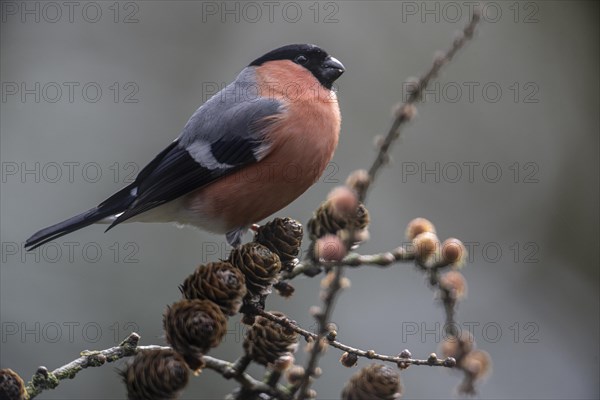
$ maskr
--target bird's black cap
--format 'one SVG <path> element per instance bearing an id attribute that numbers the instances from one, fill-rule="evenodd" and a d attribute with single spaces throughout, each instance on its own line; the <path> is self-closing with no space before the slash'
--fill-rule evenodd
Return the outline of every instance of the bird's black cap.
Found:
<path id="1" fill-rule="evenodd" d="M 331 89 L 333 82 L 345 71 L 345 67 L 340 62 L 318 46 L 311 44 L 291 44 L 273 50 L 258 58 L 248 65 L 251 66 L 260 66 L 269 61 L 284 60 L 289 60 L 302 66 L 309 70 L 319 81 L 326 88 Z"/>

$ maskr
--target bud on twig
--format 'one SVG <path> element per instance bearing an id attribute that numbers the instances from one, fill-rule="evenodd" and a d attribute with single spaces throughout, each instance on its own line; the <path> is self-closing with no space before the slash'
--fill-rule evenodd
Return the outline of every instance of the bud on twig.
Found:
<path id="1" fill-rule="evenodd" d="M 412 358 L 412 354 L 411 353 L 408 349 L 404 349 L 398 356 L 401 358 Z"/>
<path id="2" fill-rule="evenodd" d="M 433 363 L 437 362 L 438 358 L 436 354 L 437 353 L 431 353 L 428 358 L 427 360 L 429 364 L 435 364 Z"/>
<path id="3" fill-rule="evenodd" d="M 305 369 L 301 366 L 295 365 L 288 369 L 288 370 L 286 374 L 286 378 L 290 385 L 294 386 L 299 385 L 305 374 Z"/>
<path id="4" fill-rule="evenodd" d="M 447 264 L 452 265 L 456 267 L 462 267 L 467 259 L 467 251 L 463 243 L 459 239 L 453 238 L 449 238 L 444 241 L 442 245 L 442 260 Z"/>
<path id="5" fill-rule="evenodd" d="M 407 226 L 406 233 L 406 238 L 411 241 L 415 239 L 418 235 L 425 232 L 436 233 L 435 226 L 428 220 L 424 218 L 419 217 L 411 220 Z"/>
<path id="6" fill-rule="evenodd" d="M 485 377 L 490 372 L 491 368 L 491 358 L 488 353 L 482 350 L 474 350 L 467 354 L 465 358 L 461 363 L 464 369 L 474 376 L 475 379 L 481 379 Z"/>
<path id="7" fill-rule="evenodd" d="M 314 249 L 314 254 L 316 260 L 328 262 L 340 261 L 344 258 L 347 253 L 347 249 L 346 246 L 340 238 L 335 235 L 329 234 L 322 237 L 317 240 Z"/>
<path id="8" fill-rule="evenodd" d="M 446 273 L 441 276 L 439 284 L 444 289 L 449 291 L 451 296 L 455 300 L 461 300 L 465 298 L 467 293 L 467 285 L 466 280 L 462 274 L 458 271 L 453 270 Z"/>
<path id="9" fill-rule="evenodd" d="M 439 249 L 440 245 L 439 240 L 435 233 L 429 232 L 423 232 L 418 235 L 413 239 L 412 243 L 415 248 L 415 254 L 418 260 L 422 261 L 426 261 L 432 257 Z"/>
<path id="10" fill-rule="evenodd" d="M 356 366 L 358 361 L 358 356 L 354 353 L 344 352 L 346 353 L 343 353 L 339 360 L 341 364 L 345 367 L 350 368 Z"/>
<path id="11" fill-rule="evenodd" d="M 335 281 L 335 272 L 330 271 L 323 277 L 320 283 L 321 288 L 324 292 L 331 288 L 331 284 Z M 345 277 L 341 277 L 339 281 L 340 289 L 344 290 L 350 288 L 351 282 L 349 278 Z M 324 295 L 324 293 L 321 294 Z"/>
<path id="12" fill-rule="evenodd" d="M 350 217 L 351 218 L 355 215 L 358 204 L 358 200 L 355 193 L 349 188 L 345 186 L 339 186 L 331 190 L 326 201 L 330 203 L 331 210 L 336 218 L 342 219 Z"/>
<path id="13" fill-rule="evenodd" d="M 279 281 L 273 286 L 277 291 L 279 295 L 285 298 L 288 298 L 292 296 L 295 291 L 294 287 L 288 283 L 284 281 Z"/>
<path id="14" fill-rule="evenodd" d="M 440 349 L 445 358 L 450 357 L 460 360 L 468 353 L 471 352 L 475 345 L 474 339 L 471 333 L 467 330 L 461 330 L 458 336 L 454 336 L 450 335 L 445 337 L 441 344 Z"/>
<path id="15" fill-rule="evenodd" d="M 368 187 L 370 182 L 370 178 L 368 173 L 365 169 L 360 169 L 352 172 L 348 177 L 345 183 L 349 188 L 353 190 L 357 193 L 364 193 Z"/>

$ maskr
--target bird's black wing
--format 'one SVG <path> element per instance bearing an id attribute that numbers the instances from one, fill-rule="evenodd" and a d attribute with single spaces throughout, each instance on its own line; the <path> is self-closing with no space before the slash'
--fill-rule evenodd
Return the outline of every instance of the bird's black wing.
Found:
<path id="1" fill-rule="evenodd" d="M 211 121 L 204 127 L 200 125 L 203 119 L 198 119 L 190 126 L 189 121 L 181 136 L 141 171 L 131 189 L 135 199 L 127 210 L 117 217 L 107 230 L 126 220 L 206 185 L 247 165 L 260 161 L 268 152 L 268 144 L 263 136 L 265 130 L 274 116 L 281 112 L 280 102 L 270 99 L 263 99 L 250 103 L 241 103 L 221 111 L 220 115 L 214 117 L 221 120 Z M 206 112 L 201 109 L 190 119 L 191 123 L 199 112 Z"/>

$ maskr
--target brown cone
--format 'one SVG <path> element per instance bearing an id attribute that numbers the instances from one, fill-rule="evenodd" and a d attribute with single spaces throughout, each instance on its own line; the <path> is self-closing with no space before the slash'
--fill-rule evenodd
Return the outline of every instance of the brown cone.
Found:
<path id="1" fill-rule="evenodd" d="M 334 211 L 330 201 L 324 201 L 315 211 L 312 217 L 307 224 L 307 228 L 310 239 L 314 241 L 328 234 L 335 235 L 338 231 L 354 229 L 356 231 L 361 231 L 367 228 L 370 220 L 368 211 L 363 204 L 359 204 L 355 215 L 351 216 L 336 214 Z"/>
<path id="2" fill-rule="evenodd" d="M 280 296 L 287 298 L 291 297 L 295 291 L 294 287 L 288 283 L 283 281 L 278 281 L 274 286 L 275 290 L 276 289 Z"/>
<path id="3" fill-rule="evenodd" d="M 219 306 L 225 315 L 233 315 L 238 312 L 242 304 L 242 300 L 246 293 L 245 277 L 240 270 L 234 267 L 230 263 L 221 261 L 199 266 L 192 274 L 188 276 L 180 287 L 181 292 L 186 299 L 205 299 L 210 300 Z"/>
<path id="4" fill-rule="evenodd" d="M 263 245 L 279 256 L 283 269 L 288 270 L 292 269 L 299 253 L 303 235 L 303 227 L 299 222 L 290 218 L 275 218 L 275 219 L 260 227 L 258 229 L 254 240 Z"/>
<path id="5" fill-rule="evenodd" d="M 170 349 L 166 350 L 147 350 L 139 352 L 125 370 L 120 372 L 127 389 L 127 398 L 130 400 L 166 400 L 177 399 L 188 382 L 189 376 L 189 371 L 185 362 L 181 355 Z"/>
<path id="6" fill-rule="evenodd" d="M 342 400 L 392 400 L 401 397 L 401 389 L 400 377 L 398 373 L 389 367 L 379 364 L 372 364 L 363 368 L 351 377 L 344 388 L 341 395 Z"/>
<path id="7" fill-rule="evenodd" d="M 232 250 L 228 261 L 240 270 L 245 275 L 247 290 L 253 295 L 258 296 L 267 294 L 271 292 L 271 288 L 281 268 L 281 263 L 278 256 L 266 247 L 256 242 L 250 242 Z"/>
<path id="8" fill-rule="evenodd" d="M 209 300 L 190 300 L 184 299 L 168 307 L 163 319 L 163 324 L 166 334 L 166 339 L 173 349 L 182 355 L 191 369 L 196 370 L 203 366 L 201 358 L 209 349 L 218 346 L 226 333 L 227 329 L 227 319 L 219 307 Z"/>
<path id="9" fill-rule="evenodd" d="M 261 316 L 257 316 L 254 323 L 247 331 L 243 346 L 246 354 L 259 364 L 266 365 L 273 363 L 281 357 L 295 352 L 298 341 L 298 333 L 288 330 L 280 325 Z M 275 311 L 271 314 L 281 317 L 285 316 L 283 313 Z"/>
<path id="10" fill-rule="evenodd" d="M 0 400 L 24 400 L 26 394 L 25 385 L 23 381 L 19 375 L 11 369 L 0 369 Z"/>

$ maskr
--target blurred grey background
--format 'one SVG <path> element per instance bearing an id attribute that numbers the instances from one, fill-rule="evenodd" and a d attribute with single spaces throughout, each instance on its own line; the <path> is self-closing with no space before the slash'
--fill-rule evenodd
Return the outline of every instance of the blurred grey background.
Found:
<path id="1" fill-rule="evenodd" d="M 1 5 L 1 244 L 1 368 L 11 367 L 28 379 L 39 364 L 54 368 L 75 358 L 81 350 L 111 347 L 133 329 L 142 334 L 143 344 L 162 343 L 161 314 L 179 295 L 177 286 L 199 263 L 227 255 L 224 239 L 204 232 L 165 225 L 125 224 L 104 235 L 102 226 L 92 226 L 31 254 L 22 252 L 22 242 L 35 231 L 93 206 L 118 189 L 177 135 L 189 116 L 219 86 L 229 83 L 248 62 L 279 45 L 301 42 L 317 43 L 344 63 L 348 72 L 337 82 L 343 119 L 341 140 L 335 158 L 320 182 L 279 214 L 306 222 L 319 202 L 354 169 L 368 166 L 374 157 L 373 138 L 388 129 L 391 107 L 405 96 L 403 81 L 428 69 L 436 50 L 444 50 L 468 19 L 469 2 L 273 2 L 195 2 L 191 1 L 79 2 L 71 6 L 58 2 L 4 1 Z M 507 2 L 482 2 L 484 17 L 475 38 L 444 71 L 393 151 L 393 164 L 382 173 L 367 203 L 372 215 L 371 240 L 360 249 L 365 253 L 388 250 L 403 242 L 405 225 L 417 215 L 434 221 L 441 239 L 456 236 L 469 244 L 471 258 L 464 271 L 469 284 L 469 298 L 459 305 L 458 318 L 493 359 L 493 373 L 480 388 L 481 399 L 590 399 L 599 397 L 599 240 L 598 3 L 569 1 Z M 439 347 L 443 314 L 421 274 L 407 263 L 384 269 L 365 268 L 347 271 L 353 286 L 341 295 L 334 316 L 342 342 L 395 355 L 405 348 L 422 358 Z M 119 364 L 85 371 L 40 399 L 123 399 L 125 390 L 114 370 Z M 413 367 L 402 373 L 406 399 L 452 398 L 460 376 L 443 369 Z M 318 279 L 297 279 L 295 297 L 286 301 L 273 294 L 267 307 L 282 310 L 306 327 L 315 328 L 307 309 L 318 302 Z M 357 370 L 340 367 L 338 351 L 331 349 L 321 361 L 324 373 L 315 384 L 320 399 L 337 399 L 344 382 Z M 220 399 L 235 386 L 208 370 L 189 384 L 184 399 Z M 233 360 L 240 353 L 242 329 L 234 316 L 225 343 L 212 354 Z"/>

